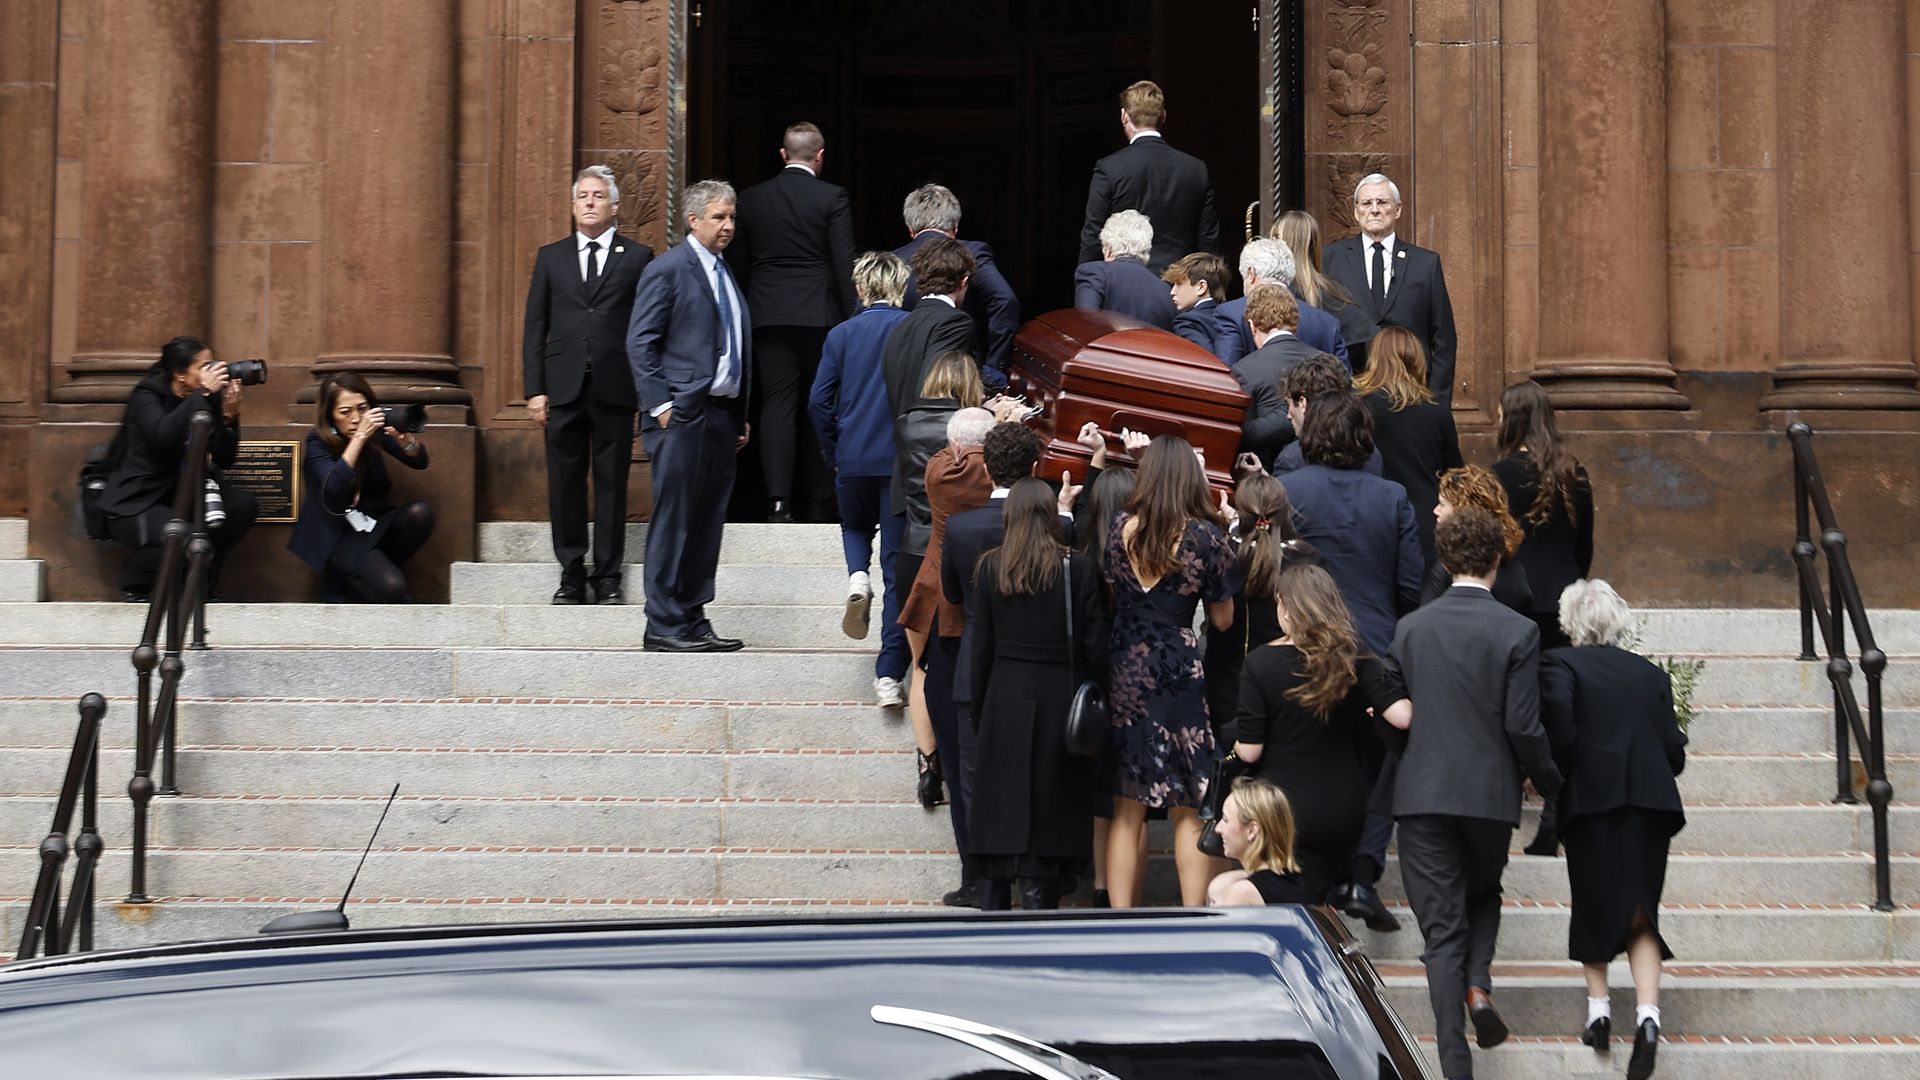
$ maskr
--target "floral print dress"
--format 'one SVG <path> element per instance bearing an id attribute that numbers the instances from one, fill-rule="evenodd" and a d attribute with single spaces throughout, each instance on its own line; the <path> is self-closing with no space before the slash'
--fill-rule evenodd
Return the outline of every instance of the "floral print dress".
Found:
<path id="1" fill-rule="evenodd" d="M 1156 809 L 1201 807 L 1220 752 L 1208 719 L 1202 652 L 1192 625 L 1197 604 L 1229 600 L 1235 590 L 1233 553 L 1220 529 L 1210 523 L 1189 520 L 1173 567 L 1150 588 L 1143 588 L 1126 554 L 1123 528 L 1129 515 L 1121 514 L 1110 531 L 1105 570 L 1115 605 L 1110 656 L 1109 706 L 1115 767 L 1114 793 Z"/>

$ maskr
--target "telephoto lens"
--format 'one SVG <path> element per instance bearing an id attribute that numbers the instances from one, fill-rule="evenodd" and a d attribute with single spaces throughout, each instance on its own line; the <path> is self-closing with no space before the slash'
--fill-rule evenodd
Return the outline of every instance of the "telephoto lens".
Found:
<path id="1" fill-rule="evenodd" d="M 229 378 L 245 386 L 261 385 L 268 381 L 268 372 L 266 362 L 262 359 L 243 359 L 230 362 L 228 367 Z"/>
<path id="2" fill-rule="evenodd" d="M 420 433 L 426 425 L 426 415 L 424 405 L 419 404 L 383 406 L 385 425 L 403 433 Z"/>
<path id="3" fill-rule="evenodd" d="M 226 520 L 223 495 L 216 481 L 210 477 L 205 480 L 205 509 L 204 518 L 207 528 L 212 529 L 220 528 Z"/>

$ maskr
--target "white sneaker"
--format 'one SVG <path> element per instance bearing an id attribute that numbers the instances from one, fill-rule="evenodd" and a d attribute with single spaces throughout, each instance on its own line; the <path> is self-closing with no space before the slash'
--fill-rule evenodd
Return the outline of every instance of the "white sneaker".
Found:
<path id="1" fill-rule="evenodd" d="M 898 708 L 906 705 L 906 691 L 903 683 L 899 680 L 888 677 L 879 677 L 874 680 L 873 687 L 879 706 L 887 708 Z"/>
<path id="2" fill-rule="evenodd" d="M 858 640 L 866 639 L 869 631 L 871 604 L 873 593 L 867 572 L 856 572 L 849 577 L 842 628 L 846 636 Z"/>

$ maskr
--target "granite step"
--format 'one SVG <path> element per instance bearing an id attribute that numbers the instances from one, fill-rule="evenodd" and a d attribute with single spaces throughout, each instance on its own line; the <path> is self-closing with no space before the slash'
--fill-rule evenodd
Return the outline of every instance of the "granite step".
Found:
<path id="1" fill-rule="evenodd" d="M 1718 903 L 1735 897 L 1742 901 L 1796 905 L 1866 903 L 1874 897 L 1873 859 L 1866 851 L 1787 855 L 1671 854 L 1668 860 L 1662 904 Z M 1510 859 L 1502 878 L 1502 894 L 1545 903 L 1568 903 L 1571 896 L 1565 860 L 1515 853 Z M 1920 896 L 1920 855 L 1899 851 L 1891 856 L 1894 895 L 1905 897 Z M 1388 868 L 1380 883 L 1381 897 L 1391 903 L 1405 901 L 1398 854 L 1388 853 Z"/>
<path id="2" fill-rule="evenodd" d="M 1874 1039 L 1839 1036 L 1805 1039 L 1790 1037 L 1738 1039 L 1716 1036 L 1680 1036 L 1663 1042 L 1658 1054 L 1656 1076 L 1703 1080 L 1910 1080 L 1920 1073 L 1920 1037 Z M 1617 1043 L 1611 1055 L 1597 1054 L 1571 1037 L 1538 1038 L 1518 1037 L 1490 1051 L 1474 1050 L 1474 1076 L 1482 1080 L 1541 1080 L 1548 1077 L 1593 1078 L 1621 1076 L 1625 1069 L 1631 1046 Z M 1436 1077 L 1440 1075 L 1429 1039 L 1424 1041 Z"/>
<path id="3" fill-rule="evenodd" d="M 733 606 L 831 606 L 836 619 L 830 630 L 838 633 L 838 615 L 844 600 L 847 575 L 843 562 L 837 558 L 825 565 L 723 564 L 715 571 L 715 603 Z M 551 596 L 558 583 L 558 572 L 551 564 L 456 562 L 450 566 L 450 598 L 452 605 L 551 605 Z M 643 602 L 643 564 L 636 561 L 624 567 L 622 585 L 628 605 L 638 612 Z M 874 586 L 877 592 L 880 583 L 876 576 Z"/>
<path id="4" fill-rule="evenodd" d="M 0 560 L 22 560 L 28 558 L 28 523 L 26 519 L 14 518 L 0 518 Z"/>
<path id="5" fill-rule="evenodd" d="M 20 559 L 0 560 L 0 603 L 15 604 L 34 604 L 42 600 L 45 594 L 45 565 L 42 560 Z"/>
<path id="6" fill-rule="evenodd" d="M 798 524 L 732 523 L 723 529 L 720 564 L 787 565 L 841 565 L 842 551 L 839 526 L 831 524 Z M 497 521 L 476 523 L 476 552 L 478 561 L 492 563 L 524 563 L 555 567 L 550 524 L 545 521 Z M 647 523 L 628 523 L 625 548 L 627 558 L 638 561 L 644 553 Z"/>

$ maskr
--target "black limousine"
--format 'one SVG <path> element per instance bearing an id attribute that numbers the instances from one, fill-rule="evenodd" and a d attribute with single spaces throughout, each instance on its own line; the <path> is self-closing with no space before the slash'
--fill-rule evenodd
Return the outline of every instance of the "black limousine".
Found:
<path id="1" fill-rule="evenodd" d="M 145 1080 L 336 1080 L 397 1077 L 738 1077 L 834 1080 L 943 1080 L 1040 1077 L 1051 1080 L 1425 1080 L 1426 1059 L 1384 999 L 1374 970 L 1336 918 L 1315 908 L 1279 908 L 764 919 L 740 918 L 353 930 L 61 956 L 0 967 L 0 1071 L 10 1080 L 141 1077 Z"/>

